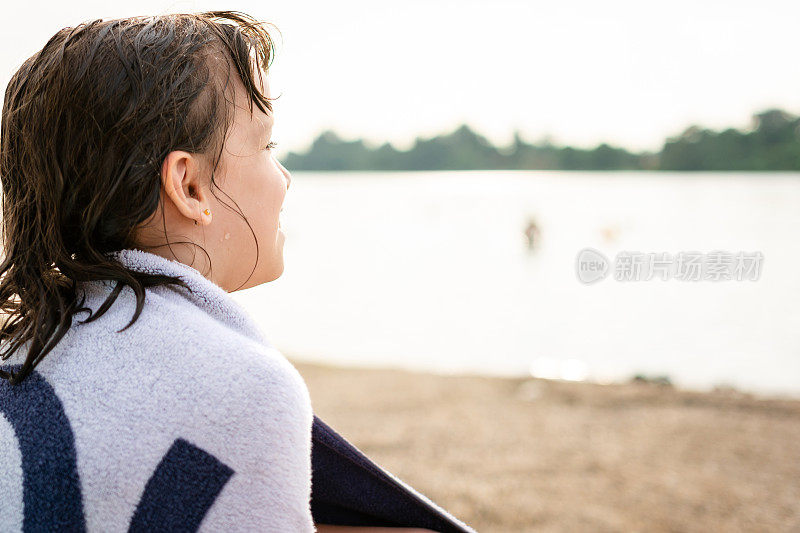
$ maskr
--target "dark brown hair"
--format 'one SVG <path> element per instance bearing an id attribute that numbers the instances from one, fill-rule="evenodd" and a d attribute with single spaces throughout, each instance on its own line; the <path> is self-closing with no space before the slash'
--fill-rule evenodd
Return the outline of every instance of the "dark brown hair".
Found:
<path id="1" fill-rule="evenodd" d="M 88 323 L 103 315 L 126 285 L 131 287 L 137 298 L 136 312 L 123 331 L 137 320 L 144 306 L 146 286 L 177 285 L 190 289 L 179 277 L 132 272 L 108 256 L 111 251 L 137 247 L 134 228 L 151 217 L 162 201 L 161 166 L 170 151 L 181 150 L 213 158 L 210 180 L 212 186 L 231 118 L 227 98 L 232 64 L 247 91 L 251 114 L 254 102 L 262 112 L 272 111 L 270 99 L 260 92 L 254 76 L 268 70 L 274 56 L 274 43 L 264 24 L 239 11 L 213 11 L 200 13 L 94 20 L 60 30 L 13 75 L 6 89 L 0 128 L 0 183 L 2 187 L 2 245 L 5 253 L 0 269 L 0 310 L 7 315 L 0 332 L 0 342 L 10 341 L 0 356 L 5 361 L 24 343 L 31 341 L 25 362 L 16 374 L 0 370 L 0 375 L 14 384 L 21 382 L 70 329 L 75 312 L 89 311 Z M 116 287 L 94 315 L 77 300 L 78 281 L 116 280 Z"/>

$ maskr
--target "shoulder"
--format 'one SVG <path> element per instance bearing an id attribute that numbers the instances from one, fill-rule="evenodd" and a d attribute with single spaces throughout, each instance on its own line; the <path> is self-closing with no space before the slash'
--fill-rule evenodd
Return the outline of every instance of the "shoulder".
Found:
<path id="1" fill-rule="evenodd" d="M 188 483 L 187 491 L 206 489 L 210 472 L 219 478 L 219 486 L 202 523 L 204 531 L 256 530 L 313 531 L 310 512 L 312 411 L 308 390 L 298 370 L 276 349 L 240 334 L 204 313 L 176 305 L 154 292 L 136 322 L 123 332 L 135 309 L 135 301 L 122 295 L 101 318 L 83 325 L 77 319 L 69 333 L 35 368 L 52 389 L 74 444 L 88 524 L 100 527 L 126 520 L 160 472 L 168 472 L 175 482 Z"/>
<path id="2" fill-rule="evenodd" d="M 301 375 L 286 357 L 274 347 L 246 336 L 174 293 L 167 287 L 147 288 L 145 304 L 135 322 L 129 325 L 136 309 L 136 298 L 127 287 L 106 312 L 95 321 L 83 324 L 86 314 L 76 320 L 57 351 L 45 357 L 40 366 L 57 381 L 63 381 L 66 395 L 77 394 L 75 400 L 83 413 L 91 402 L 73 386 L 76 381 L 91 381 L 94 391 L 103 401 L 122 409 L 136 409 L 131 418 L 149 417 L 167 424 L 198 425 L 198 431 L 209 432 L 208 423 L 237 440 L 250 430 L 268 440 L 274 437 L 300 439 L 310 429 L 313 417 L 309 392 Z M 87 302 L 87 307 L 96 310 L 104 301 L 104 294 L 95 292 Z"/>
<path id="3" fill-rule="evenodd" d="M 309 410 L 310 400 L 304 380 L 297 370 L 283 354 L 270 344 L 261 342 L 245 335 L 174 293 L 170 287 L 147 288 L 145 304 L 137 320 L 123 331 L 117 331 L 128 325 L 136 309 L 136 301 L 132 291 L 126 288 L 108 312 L 110 320 L 91 334 L 84 336 L 84 340 L 113 347 L 118 357 L 136 369 L 135 375 L 144 376 L 169 385 L 176 395 L 183 391 L 197 399 L 205 396 L 216 398 L 220 405 L 230 405 L 234 402 L 243 402 L 253 409 L 262 408 L 275 415 L 280 411 L 297 413 L 298 409 Z"/>
<path id="4" fill-rule="evenodd" d="M 135 322 L 131 322 L 136 310 L 136 298 L 127 286 L 106 312 L 95 321 L 83 323 L 87 313 L 79 313 L 62 341 L 38 366 L 57 381 L 74 384 L 76 379 L 82 381 L 91 380 L 95 390 L 111 396 L 126 393 L 132 398 L 137 397 L 142 407 L 152 404 L 151 397 L 173 406 L 176 413 L 183 410 L 178 406 L 190 406 L 192 413 L 214 407 L 206 416 L 210 419 L 218 415 L 246 423 L 254 413 L 268 420 L 259 426 L 265 432 L 270 430 L 269 421 L 280 421 L 286 426 L 290 418 L 295 426 L 310 428 L 312 416 L 308 389 L 300 373 L 283 354 L 274 347 L 245 335 L 174 293 L 169 287 L 147 288 L 145 304 Z M 87 307 L 95 311 L 103 304 L 106 294 L 97 291 L 87 299 Z"/>

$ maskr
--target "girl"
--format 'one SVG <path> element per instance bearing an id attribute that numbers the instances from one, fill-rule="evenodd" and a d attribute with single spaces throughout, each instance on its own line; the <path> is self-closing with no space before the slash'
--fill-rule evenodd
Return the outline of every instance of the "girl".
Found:
<path id="1" fill-rule="evenodd" d="M 313 480 L 323 491 L 312 509 L 312 428 L 328 428 L 314 417 L 304 379 L 227 293 L 272 281 L 283 273 L 280 210 L 292 177 L 273 155 L 273 111 L 266 73 L 273 57 L 273 40 L 261 24 L 242 12 L 214 12 L 93 21 L 60 30 L 14 74 L 6 89 L 0 135 L 0 176 L 3 192 L 3 258 L 0 268 L 0 304 L 8 317 L 0 330 L 3 341 L 0 398 L 0 530 L 189 531 L 202 527 L 209 531 L 383 531 L 364 522 L 338 518 L 335 525 L 315 524 L 316 517 L 336 517 L 337 489 L 320 469 Z M 431 503 L 426 507 L 453 531 L 469 530 Z M 328 448 L 345 447 L 347 443 L 331 430 L 326 433 Z M 417 494 L 396 484 L 396 493 Z"/>

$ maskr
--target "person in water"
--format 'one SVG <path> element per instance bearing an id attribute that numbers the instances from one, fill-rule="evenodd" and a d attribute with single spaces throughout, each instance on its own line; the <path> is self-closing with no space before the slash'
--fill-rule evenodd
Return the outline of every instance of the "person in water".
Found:
<path id="1" fill-rule="evenodd" d="M 528 249 L 532 251 L 539 245 L 540 235 L 540 230 L 538 225 L 533 217 L 530 217 L 524 231 Z"/>

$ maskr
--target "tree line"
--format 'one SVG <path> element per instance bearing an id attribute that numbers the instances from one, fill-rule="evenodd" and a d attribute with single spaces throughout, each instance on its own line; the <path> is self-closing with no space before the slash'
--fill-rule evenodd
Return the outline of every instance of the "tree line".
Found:
<path id="1" fill-rule="evenodd" d="M 557 146 L 546 140 L 536 143 L 526 143 L 517 130 L 510 146 L 498 148 L 465 124 L 450 133 L 428 138 L 417 138 L 410 150 L 400 151 L 387 142 L 378 147 L 370 147 L 362 140 L 346 141 L 330 130 L 321 133 L 305 153 L 290 152 L 283 159 L 286 166 L 293 170 L 326 171 L 361 170 L 451 170 L 496 169 L 610 170 L 738 171 L 763 171 L 800 170 L 800 117 L 778 109 L 770 109 L 753 115 L 750 128 L 743 130 L 731 128 L 720 131 L 691 126 L 677 136 L 668 138 L 659 152 L 633 152 L 604 143 L 590 149 Z"/>

